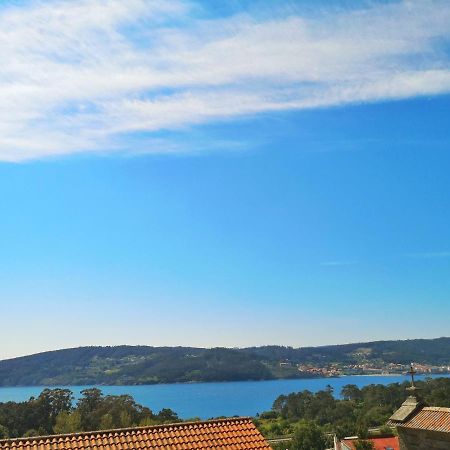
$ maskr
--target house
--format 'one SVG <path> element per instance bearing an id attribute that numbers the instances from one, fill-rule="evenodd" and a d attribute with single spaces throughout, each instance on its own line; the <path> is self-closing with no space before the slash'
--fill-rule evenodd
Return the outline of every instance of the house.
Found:
<path id="1" fill-rule="evenodd" d="M 143 449 L 148 450 L 191 450 L 195 449 L 210 450 L 271 450 L 269 445 L 257 429 L 250 418 L 230 418 L 198 422 L 190 422 L 104 431 L 98 431 L 52 436 L 0 440 L 0 450 L 124 450 Z"/>
<path id="2" fill-rule="evenodd" d="M 420 400 L 418 393 L 419 389 L 414 384 L 414 376 L 415 372 L 412 366 L 410 372 L 412 380 L 409 390 L 411 394 L 394 414 L 389 419 L 388 425 L 396 427 L 399 436 L 400 450 L 450 450 L 450 408 L 427 406 Z"/>
<path id="3" fill-rule="evenodd" d="M 410 410 L 409 414 L 405 414 L 399 417 L 396 412 L 391 418 L 389 424 L 396 426 L 399 437 L 400 445 L 400 450 L 450 450 L 450 408 L 434 407 L 421 405 L 418 401 L 417 404 L 416 408 Z M 409 397 L 409 404 L 413 400 Z"/>

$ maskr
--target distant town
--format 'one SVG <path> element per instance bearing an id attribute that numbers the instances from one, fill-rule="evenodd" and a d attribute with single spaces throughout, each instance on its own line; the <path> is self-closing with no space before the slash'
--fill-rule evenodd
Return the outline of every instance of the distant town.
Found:
<path id="1" fill-rule="evenodd" d="M 310 364 L 295 364 L 288 360 L 286 360 L 279 363 L 281 369 L 291 369 L 296 367 L 299 373 L 307 377 L 335 377 L 353 375 L 404 375 L 408 373 L 410 365 L 394 363 L 382 363 L 376 364 L 372 362 L 366 362 L 354 364 L 345 364 L 335 363 L 322 366 Z M 450 374 L 450 365 L 431 365 L 412 362 L 418 374 Z"/>

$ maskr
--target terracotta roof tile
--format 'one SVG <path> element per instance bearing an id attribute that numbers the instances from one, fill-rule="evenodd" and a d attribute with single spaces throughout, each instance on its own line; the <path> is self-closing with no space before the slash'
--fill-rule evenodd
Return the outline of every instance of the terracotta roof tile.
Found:
<path id="1" fill-rule="evenodd" d="M 196 449 L 215 450 L 270 450 L 270 447 L 253 423 L 250 418 L 233 418 L 198 422 L 159 425 L 148 427 L 81 433 L 66 435 L 0 440 L 0 450 L 129 450 L 140 449 L 163 450 L 192 450 Z"/>
<path id="2" fill-rule="evenodd" d="M 374 450 L 384 450 L 388 449 L 399 450 L 399 441 L 397 437 L 377 437 L 368 439 L 374 444 Z M 344 444 L 343 449 L 348 449 L 355 450 L 356 448 L 355 444 L 357 441 L 357 439 L 343 439 L 340 443 Z"/>
<path id="3" fill-rule="evenodd" d="M 396 424 L 396 426 L 400 427 L 420 429 L 450 433 L 450 408 L 434 407 L 424 407 L 405 422 Z"/>

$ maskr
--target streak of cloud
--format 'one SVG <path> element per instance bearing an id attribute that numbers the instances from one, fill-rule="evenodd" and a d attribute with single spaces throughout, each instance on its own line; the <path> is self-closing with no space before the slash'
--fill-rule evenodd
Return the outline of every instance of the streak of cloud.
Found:
<path id="1" fill-rule="evenodd" d="M 353 260 L 335 260 L 333 261 L 326 261 L 321 263 L 321 266 L 337 267 L 354 265 L 357 264 L 357 261 Z"/>
<path id="2" fill-rule="evenodd" d="M 45 2 L 29 1 L 19 6 L 1 6 L 0 11 L 0 50 L 2 62 L 0 69 L 0 161 L 18 161 L 87 151 L 102 152 L 112 151 L 170 153 L 183 146 L 178 142 L 162 142 L 156 133 L 165 132 L 165 141 L 171 141 L 170 133 L 220 120 L 232 120 L 240 117 L 275 111 L 318 108 L 450 93 L 450 60 L 447 47 L 450 36 L 450 3 L 446 1 L 407 1 L 391 4 L 373 4 L 365 9 L 323 11 L 311 17 L 295 7 L 273 19 L 242 13 L 224 18 L 199 19 L 197 4 L 181 0 L 82 0 L 78 2 L 51 0 Z"/>
<path id="3" fill-rule="evenodd" d="M 411 257 L 409 258 L 424 259 L 433 259 L 450 258 L 450 251 L 439 251 L 435 252 L 425 252 L 409 253 L 405 256 Z"/>

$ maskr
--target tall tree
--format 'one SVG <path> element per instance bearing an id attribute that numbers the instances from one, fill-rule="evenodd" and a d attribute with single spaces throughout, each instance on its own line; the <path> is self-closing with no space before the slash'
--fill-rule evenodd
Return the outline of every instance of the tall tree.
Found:
<path id="1" fill-rule="evenodd" d="M 303 421 L 297 428 L 294 434 L 290 450 L 325 450 L 327 445 L 327 439 L 321 428 L 314 423 L 315 422 Z"/>

